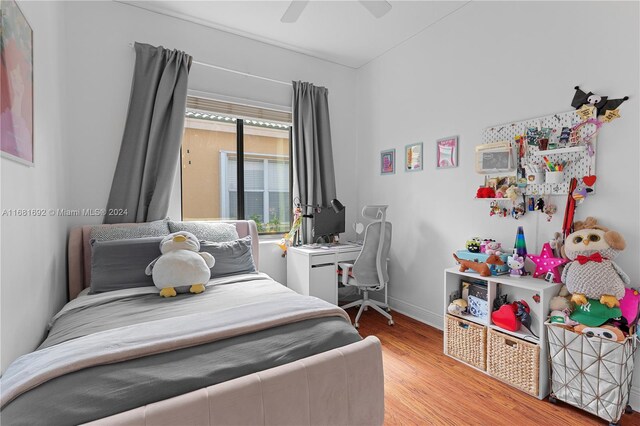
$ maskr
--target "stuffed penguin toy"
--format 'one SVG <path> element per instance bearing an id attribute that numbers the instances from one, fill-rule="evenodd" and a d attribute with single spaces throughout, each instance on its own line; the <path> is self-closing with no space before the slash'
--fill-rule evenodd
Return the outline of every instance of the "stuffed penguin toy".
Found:
<path id="1" fill-rule="evenodd" d="M 184 231 L 167 235 L 160 243 L 160 250 L 162 254 L 148 265 L 145 271 L 146 275 L 152 275 L 155 286 L 159 289 L 161 297 L 172 297 L 177 295 L 176 287 L 188 287 L 189 292 L 197 294 L 205 291 L 205 284 L 209 281 L 211 273 L 210 269 L 215 265 L 215 259 L 210 253 L 200 252 L 200 244 L 195 235 Z"/>

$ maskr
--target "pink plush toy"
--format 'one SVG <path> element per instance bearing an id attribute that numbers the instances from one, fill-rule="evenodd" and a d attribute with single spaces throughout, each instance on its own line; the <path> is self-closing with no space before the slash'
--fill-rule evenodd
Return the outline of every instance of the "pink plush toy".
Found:
<path id="1" fill-rule="evenodd" d="M 493 241 L 492 242 L 488 242 L 485 247 L 485 253 L 488 255 L 499 255 L 503 254 L 501 250 L 501 243 Z"/>

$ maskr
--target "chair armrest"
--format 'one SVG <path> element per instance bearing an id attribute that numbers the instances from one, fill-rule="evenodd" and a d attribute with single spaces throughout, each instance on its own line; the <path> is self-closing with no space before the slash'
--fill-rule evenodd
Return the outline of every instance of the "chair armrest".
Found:
<path id="1" fill-rule="evenodd" d="M 338 264 L 338 268 L 342 270 L 342 284 L 346 286 L 349 280 L 349 274 L 352 268 L 353 268 L 353 264 L 351 263 L 339 262 Z"/>

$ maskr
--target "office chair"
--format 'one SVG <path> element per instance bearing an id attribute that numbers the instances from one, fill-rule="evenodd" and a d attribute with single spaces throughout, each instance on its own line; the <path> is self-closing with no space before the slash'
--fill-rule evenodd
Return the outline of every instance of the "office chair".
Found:
<path id="1" fill-rule="evenodd" d="M 386 299 L 386 289 L 389 279 L 387 266 L 392 234 L 392 224 L 385 221 L 387 205 L 370 205 L 364 207 L 362 211 L 363 217 L 375 220 L 366 227 L 362 250 L 353 264 L 345 263 L 338 263 L 338 267 L 342 272 L 342 284 L 346 286 L 355 286 L 362 295 L 362 299 L 347 304 L 341 307 L 346 309 L 356 306 L 361 306 L 354 322 L 354 327 L 359 328 L 359 321 L 363 311 L 371 307 L 387 318 L 389 326 L 394 324 Z M 369 291 L 379 291 L 385 289 L 385 303 L 369 299 Z"/>

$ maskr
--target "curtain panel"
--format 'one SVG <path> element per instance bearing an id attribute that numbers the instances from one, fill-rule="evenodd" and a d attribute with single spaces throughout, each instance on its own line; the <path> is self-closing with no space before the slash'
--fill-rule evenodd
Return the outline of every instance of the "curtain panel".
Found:
<path id="1" fill-rule="evenodd" d="M 191 56 L 183 52 L 136 42 L 134 46 L 136 55 L 129 106 L 120 152 L 107 205 L 107 214 L 103 223 L 146 222 L 165 218 L 168 211 L 170 195 L 177 166 L 184 125 L 188 76 L 192 60 Z"/>

